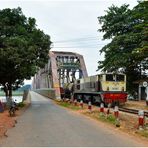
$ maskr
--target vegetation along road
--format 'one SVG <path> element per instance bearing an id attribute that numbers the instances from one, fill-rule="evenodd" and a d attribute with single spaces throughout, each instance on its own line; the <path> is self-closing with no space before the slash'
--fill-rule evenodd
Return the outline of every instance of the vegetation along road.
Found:
<path id="1" fill-rule="evenodd" d="M 46 146 L 50 147 L 55 146 L 62 146 L 66 147 L 67 146 L 71 147 L 76 146 L 83 146 L 87 147 L 91 146 L 95 146 L 99 147 L 104 146 L 119 146 L 117 147 L 124 146 L 146 146 L 139 141 L 134 139 L 128 135 L 124 135 L 123 133 L 119 133 L 119 131 L 114 130 L 96 122 L 88 118 L 83 115 L 77 114 L 73 112 L 63 108 L 57 105 L 51 100 L 44 97 L 34 92 L 31 92 L 31 105 L 25 113 L 19 118 L 18 117 L 18 122 L 14 128 L 9 130 L 7 134 L 9 137 L 2 139 L 0 146 L 19 146 L 23 147 L 24 146 L 28 147 L 29 146 L 31 147 Z"/>

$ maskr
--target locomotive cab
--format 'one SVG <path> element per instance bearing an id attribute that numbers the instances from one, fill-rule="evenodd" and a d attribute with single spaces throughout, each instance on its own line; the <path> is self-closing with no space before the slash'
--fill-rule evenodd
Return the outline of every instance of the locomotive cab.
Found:
<path id="1" fill-rule="evenodd" d="M 100 91 L 101 93 L 102 99 L 106 104 L 110 103 L 115 104 L 123 104 L 127 101 L 126 84 L 126 75 L 122 74 L 114 74 L 108 73 L 110 74 L 104 74 L 102 80 L 100 80 L 101 82 L 102 90 Z"/>
<path id="2" fill-rule="evenodd" d="M 91 101 L 94 104 L 103 102 L 106 104 L 110 103 L 114 104 L 116 103 L 121 104 L 126 102 L 127 101 L 126 84 L 126 75 L 122 74 L 117 74 L 107 73 L 103 73 L 105 74 L 101 74 L 84 78 L 76 80 L 74 83 L 74 94 L 75 98 L 79 98 L 79 100 L 81 99 L 85 102 Z"/>

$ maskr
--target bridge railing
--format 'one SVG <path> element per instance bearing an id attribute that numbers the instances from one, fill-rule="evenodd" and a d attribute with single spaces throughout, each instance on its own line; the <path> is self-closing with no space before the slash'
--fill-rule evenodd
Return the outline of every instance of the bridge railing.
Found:
<path id="1" fill-rule="evenodd" d="M 42 89 L 37 89 L 31 90 L 38 93 L 43 96 L 47 97 L 51 99 L 56 99 L 55 90 L 56 89 L 50 88 L 40 88 Z"/>

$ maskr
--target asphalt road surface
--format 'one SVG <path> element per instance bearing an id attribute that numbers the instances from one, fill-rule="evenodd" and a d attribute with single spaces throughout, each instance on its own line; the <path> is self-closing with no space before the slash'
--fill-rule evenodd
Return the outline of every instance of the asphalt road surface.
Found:
<path id="1" fill-rule="evenodd" d="M 82 115 L 77 114 L 71 111 L 57 105 L 51 100 L 44 97 L 34 92 L 31 92 L 32 101 L 31 102 L 31 106 L 18 118 L 18 122 L 14 128 L 10 129 L 7 133 L 8 137 L 2 140 L 0 146 L 5 147 L 9 146 L 18 147 L 42 147 L 46 146 L 47 147 L 78 147 L 76 146 L 83 147 L 105 147 L 103 146 L 110 147 L 119 147 L 124 146 L 128 147 L 137 146 L 147 146 L 140 142 L 134 139 L 126 134 L 120 134 L 118 130 L 112 130 L 111 128 L 107 127 L 103 124 L 100 124 Z"/>

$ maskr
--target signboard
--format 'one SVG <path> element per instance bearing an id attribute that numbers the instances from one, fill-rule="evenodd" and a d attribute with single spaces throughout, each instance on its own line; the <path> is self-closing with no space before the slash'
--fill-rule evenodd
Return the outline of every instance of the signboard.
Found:
<path id="1" fill-rule="evenodd" d="M 145 87 L 147 87 L 148 85 L 148 84 L 145 80 L 143 83 L 144 88 Z"/>
<path id="2" fill-rule="evenodd" d="M 59 63 L 58 66 L 58 68 L 62 68 L 65 69 L 63 68 L 68 69 L 68 68 L 71 69 L 79 69 L 80 68 L 80 64 L 78 63 Z"/>
<path id="3" fill-rule="evenodd" d="M 143 110 L 139 110 L 138 113 L 139 116 L 144 116 L 144 111 Z"/>

